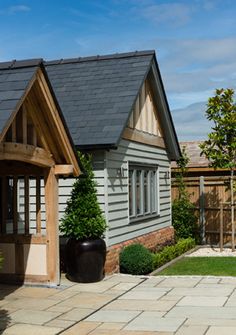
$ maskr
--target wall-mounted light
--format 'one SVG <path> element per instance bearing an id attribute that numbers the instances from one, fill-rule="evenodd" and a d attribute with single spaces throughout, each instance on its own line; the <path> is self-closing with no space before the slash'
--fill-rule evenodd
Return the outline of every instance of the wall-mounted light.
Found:
<path id="1" fill-rule="evenodd" d="M 117 177 L 122 178 L 120 177 L 124 177 L 124 168 L 122 167 L 118 168 L 117 169 Z"/>
<path id="2" fill-rule="evenodd" d="M 170 177 L 170 173 L 171 172 L 167 171 L 165 173 L 165 179 L 169 179 Z"/>

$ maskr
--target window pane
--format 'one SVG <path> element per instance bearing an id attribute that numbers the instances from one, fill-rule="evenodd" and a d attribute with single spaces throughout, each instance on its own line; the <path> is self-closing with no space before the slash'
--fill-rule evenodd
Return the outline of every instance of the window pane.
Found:
<path id="1" fill-rule="evenodd" d="M 149 212 L 149 207 L 148 203 L 149 199 L 148 190 L 148 171 L 146 170 L 144 170 L 144 212 L 147 213 Z"/>
<path id="2" fill-rule="evenodd" d="M 137 170 L 136 173 L 136 211 L 137 215 L 141 213 L 141 170 Z"/>
<path id="3" fill-rule="evenodd" d="M 150 172 L 151 184 L 151 211 L 152 213 L 156 211 L 156 175 L 154 171 L 152 171 Z"/>
<path id="4" fill-rule="evenodd" d="M 157 213 L 157 200 L 158 202 L 157 195 L 157 172 L 153 166 L 149 168 L 145 166 L 141 167 L 136 166 L 132 167 L 130 165 L 129 172 L 129 215 L 132 220 L 138 219 L 139 218 Z"/>
<path id="5" fill-rule="evenodd" d="M 133 214 L 133 203 L 132 198 L 133 200 L 132 187 L 132 180 L 133 170 L 129 170 L 129 215 L 132 216 Z"/>

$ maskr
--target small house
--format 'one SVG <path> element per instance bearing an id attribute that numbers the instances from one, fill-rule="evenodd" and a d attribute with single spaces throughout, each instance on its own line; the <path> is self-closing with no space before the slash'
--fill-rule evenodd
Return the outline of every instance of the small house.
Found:
<path id="1" fill-rule="evenodd" d="M 74 143 L 78 149 L 92 154 L 95 175 L 98 186 L 98 199 L 109 227 L 106 234 L 106 240 L 108 247 L 106 270 L 112 272 L 118 269 L 119 252 L 123 246 L 135 241 L 143 243 L 149 248 L 153 248 L 157 245 L 167 243 L 173 240 L 174 233 L 171 225 L 170 162 L 179 158 L 180 150 L 154 50 L 121 54 L 84 58 L 56 60 L 45 63 L 46 68 L 49 78 L 57 99 L 60 105 Z M 60 214 L 63 215 L 67 197 L 69 196 L 73 180 L 67 179 L 60 182 Z"/>
<path id="2" fill-rule="evenodd" d="M 122 54 L 57 60 L 44 62 L 40 60 L 18 61 L 0 63 L 0 85 L 1 157 L 1 200 L 2 204 L 0 246 L 4 253 L 5 261 L 0 278 L 17 278 L 23 281 L 36 281 L 59 284 L 59 266 L 58 247 L 59 241 L 58 222 L 62 216 L 75 178 L 80 172 L 75 150 L 91 153 L 93 160 L 93 167 L 97 183 L 98 199 L 108 225 L 105 239 L 108 247 L 106 272 L 118 271 L 119 252 L 125 245 L 136 242 L 142 243 L 150 249 L 173 240 L 174 232 L 171 222 L 171 161 L 178 159 L 181 154 L 154 50 Z"/>

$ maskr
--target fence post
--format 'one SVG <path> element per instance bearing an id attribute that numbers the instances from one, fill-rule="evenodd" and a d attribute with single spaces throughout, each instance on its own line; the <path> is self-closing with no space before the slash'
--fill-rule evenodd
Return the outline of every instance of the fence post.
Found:
<path id="1" fill-rule="evenodd" d="M 223 203 L 220 203 L 220 250 L 222 253 L 223 249 Z"/>
<path id="2" fill-rule="evenodd" d="M 199 183 L 199 217 L 200 229 L 201 239 L 201 243 L 204 244 L 206 243 L 205 234 L 205 205 L 204 188 L 204 176 L 200 176 Z"/>

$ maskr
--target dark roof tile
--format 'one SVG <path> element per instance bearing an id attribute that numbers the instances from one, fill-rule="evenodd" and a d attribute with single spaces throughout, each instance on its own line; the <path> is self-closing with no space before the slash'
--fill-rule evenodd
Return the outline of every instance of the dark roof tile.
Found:
<path id="1" fill-rule="evenodd" d="M 146 52 L 137 52 L 104 56 L 100 56 L 54 61 L 45 63 L 46 69 L 57 99 L 61 107 L 74 141 L 76 145 L 102 145 L 108 143 L 107 136 L 109 137 L 109 144 L 117 144 L 139 90 L 149 70 L 154 54 L 153 50 Z M 104 132 L 104 129 L 112 130 Z"/>
<path id="2" fill-rule="evenodd" d="M 11 115 L 15 110 L 21 99 L 28 85 L 32 79 L 35 74 L 36 70 L 39 66 L 32 66 L 39 63 L 34 60 L 30 61 L 10 62 L 0 63 L 0 132 L 2 132 L 4 128 L 6 123 Z M 15 66 L 12 65 L 15 64 Z"/>

